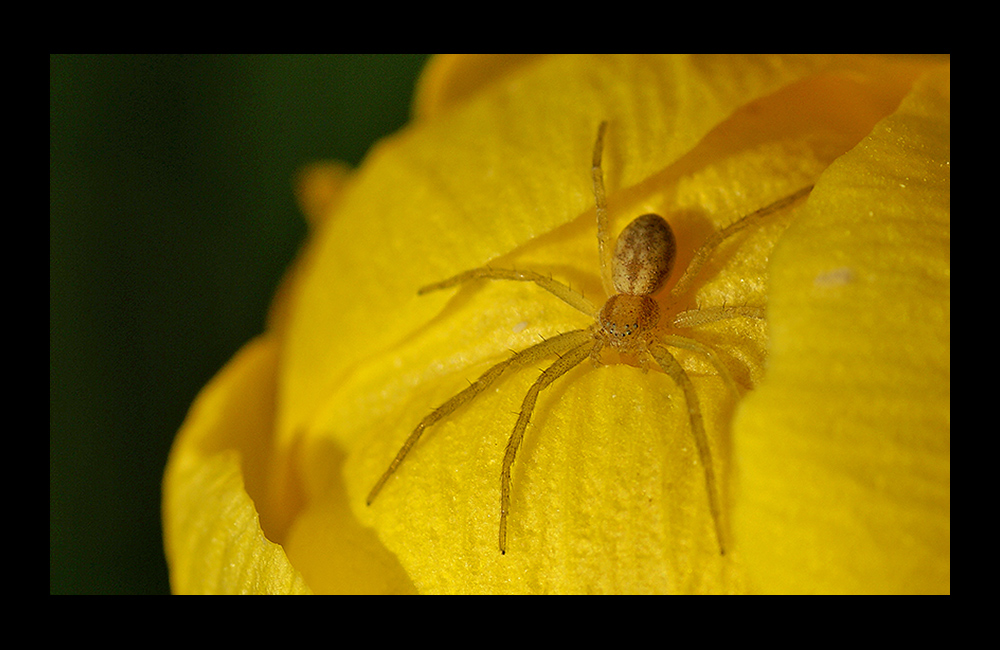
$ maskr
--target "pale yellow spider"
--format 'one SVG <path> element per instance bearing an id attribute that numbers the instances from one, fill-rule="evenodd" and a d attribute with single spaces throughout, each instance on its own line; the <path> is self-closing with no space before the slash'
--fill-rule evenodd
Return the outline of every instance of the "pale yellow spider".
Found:
<path id="1" fill-rule="evenodd" d="M 486 267 L 474 269 L 419 289 L 419 294 L 452 287 L 474 279 L 498 279 L 533 282 L 596 320 L 589 328 L 562 333 L 519 352 L 487 370 L 475 382 L 427 415 L 416 427 L 367 496 L 369 506 L 427 428 L 478 396 L 507 370 L 522 367 L 554 354 L 558 357 L 531 386 L 523 400 L 518 418 L 508 441 L 502 465 L 500 501 L 499 550 L 505 555 L 507 547 L 507 520 L 510 507 L 511 470 L 540 392 L 589 356 L 595 366 L 600 364 L 600 354 L 605 345 L 636 358 L 645 373 L 650 357 L 679 385 L 685 395 L 693 437 L 704 472 L 710 510 L 721 555 L 725 553 L 717 485 L 697 394 L 685 370 L 667 349 L 667 345 L 705 355 L 734 393 L 737 386 L 713 349 L 675 331 L 730 318 L 764 318 L 761 307 L 725 307 L 689 310 L 679 313 L 668 323 L 660 323 L 660 306 L 652 296 L 663 287 L 670 275 L 675 259 L 676 245 L 672 229 L 662 217 L 650 213 L 634 219 L 619 235 L 612 258 L 608 241 L 608 219 L 601 161 L 607 121 L 600 123 L 595 144 L 592 165 L 602 283 L 609 298 L 601 309 L 563 283 L 534 272 Z M 740 219 L 710 237 L 695 254 L 688 267 L 663 300 L 666 310 L 684 296 L 718 244 L 765 216 L 789 206 L 812 191 L 811 185 Z"/>

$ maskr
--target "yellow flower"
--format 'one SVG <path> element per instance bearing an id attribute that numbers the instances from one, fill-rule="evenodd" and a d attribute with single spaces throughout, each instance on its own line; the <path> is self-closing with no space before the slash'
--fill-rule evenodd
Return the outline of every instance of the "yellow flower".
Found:
<path id="1" fill-rule="evenodd" d="M 799 220 L 785 232 L 772 261 L 769 303 L 771 335 L 768 377 L 742 405 L 732 436 L 740 464 L 741 497 L 733 500 L 736 527 L 760 589 L 773 592 L 950 592 L 950 79 L 946 69 L 921 79 L 894 113 L 880 122 L 859 145 L 833 163 L 823 174 Z"/>
<path id="2" fill-rule="evenodd" d="M 247 345 L 199 396 L 174 445 L 164 484 L 165 543 L 176 592 L 593 593 L 792 591 L 946 591 L 950 589 L 949 439 L 949 80 L 947 63 L 856 57 L 778 57 L 568 56 L 535 58 L 439 57 L 424 72 L 412 126 L 375 147 L 357 173 L 322 167 L 307 175 L 300 199 L 313 224 L 310 240 L 276 298 L 268 333 Z M 370 507 L 364 498 L 420 419 L 509 353 L 557 333 L 588 326 L 588 318 L 532 284 L 493 281 L 417 296 L 416 288 L 484 264 L 546 272 L 602 302 L 589 162 L 598 122 L 609 120 L 604 161 L 613 234 L 643 211 L 665 214 L 677 233 L 681 268 L 710 234 L 757 208 L 815 182 L 810 198 L 726 243 L 682 306 L 767 305 L 768 322 L 738 318 L 700 327 L 693 336 L 719 350 L 739 385 L 756 387 L 741 403 L 699 355 L 677 353 L 697 389 L 722 491 L 730 548 L 720 557 L 683 394 L 665 374 L 621 364 L 579 366 L 542 393 L 514 469 L 508 553 L 497 551 L 500 462 L 523 396 L 538 371 L 518 370 L 427 431 Z"/>

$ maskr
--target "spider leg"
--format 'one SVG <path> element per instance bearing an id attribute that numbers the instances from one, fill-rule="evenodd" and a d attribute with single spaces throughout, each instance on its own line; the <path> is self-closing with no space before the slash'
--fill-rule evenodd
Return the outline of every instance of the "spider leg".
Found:
<path id="1" fill-rule="evenodd" d="M 720 554 L 726 554 L 723 539 L 720 508 L 713 465 L 697 394 L 690 379 L 682 367 L 663 345 L 654 345 L 649 348 L 650 353 L 661 367 L 681 388 L 684 393 L 688 409 L 692 433 L 704 472 L 710 510 L 713 518 Z"/>
<path id="2" fill-rule="evenodd" d="M 533 282 L 578 310 L 592 317 L 596 317 L 598 310 L 586 297 L 566 285 L 547 276 L 531 271 L 486 267 L 474 268 L 442 281 L 421 287 L 418 291 L 419 296 L 430 292 L 452 287 L 476 279 L 498 279 Z"/>
<path id="3" fill-rule="evenodd" d="M 681 277 L 671 290 L 666 304 L 667 308 L 678 298 L 686 295 L 695 278 L 716 248 L 726 239 L 758 221 L 764 217 L 788 207 L 811 192 L 814 186 L 810 185 L 799 190 L 794 193 L 743 217 L 713 235 L 698 250 Z"/>
<path id="4" fill-rule="evenodd" d="M 511 469 L 533 411 L 539 392 L 590 356 L 594 341 L 585 340 L 561 356 L 541 374 L 529 389 L 523 400 L 518 419 L 508 441 L 502 465 L 499 537 L 499 548 L 501 553 L 505 555 L 507 534 L 507 519 L 510 503 L 510 491 Z M 586 339 L 591 335 L 585 330 Z"/>
<path id="5" fill-rule="evenodd" d="M 603 120 L 599 126 L 594 148 L 592 162 L 592 170 L 593 190 L 595 197 L 597 224 L 597 231 L 602 284 L 607 296 L 616 294 L 612 278 L 612 262 L 611 255 L 612 245 L 610 241 L 606 200 L 602 166 L 603 141 L 608 122 Z"/>
<path id="6" fill-rule="evenodd" d="M 671 322 L 672 327 L 688 328 L 729 319 L 743 317 L 749 318 L 764 319 L 764 309 L 760 307 L 738 306 L 736 307 L 722 307 L 686 310 L 677 314 Z"/>
<path id="7" fill-rule="evenodd" d="M 521 367 L 552 354 L 562 354 L 590 338 L 589 330 L 575 330 L 554 336 L 515 354 L 490 368 L 474 382 L 423 418 L 404 443 L 393 460 L 369 493 L 366 501 L 369 506 L 376 498 L 386 482 L 396 470 L 419 439 L 425 429 L 447 416 L 464 404 L 471 401 L 500 377 L 507 369 Z"/>
<path id="8" fill-rule="evenodd" d="M 737 385 L 730 372 L 714 349 L 691 338 L 675 335 L 667 335 L 661 340 L 664 344 L 679 348 L 688 350 L 705 356 L 715 368 L 719 375 L 727 385 L 734 395 L 738 396 L 740 393 Z"/>

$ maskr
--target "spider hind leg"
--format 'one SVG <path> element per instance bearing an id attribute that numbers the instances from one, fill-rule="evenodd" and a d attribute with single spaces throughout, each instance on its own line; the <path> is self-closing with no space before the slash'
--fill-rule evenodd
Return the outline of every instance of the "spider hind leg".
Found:
<path id="1" fill-rule="evenodd" d="M 510 507 L 510 493 L 511 471 L 517 452 L 521 444 L 539 393 L 557 379 L 591 356 L 591 351 L 595 344 L 586 330 L 580 330 L 583 335 L 579 344 L 562 355 L 545 370 L 532 385 L 524 397 L 518 419 L 508 441 L 503 461 L 501 479 L 501 494 L 499 536 L 498 540 L 500 553 L 505 555 L 507 543 L 507 520 Z"/>
<path id="2" fill-rule="evenodd" d="M 551 337 L 515 354 L 487 370 L 474 382 L 425 416 L 406 440 L 386 470 L 381 476 L 367 496 L 367 504 L 371 505 L 388 480 L 392 476 L 422 435 L 425 429 L 450 415 L 460 407 L 472 401 L 509 369 L 522 367 L 552 354 L 562 354 L 580 344 L 590 336 L 587 330 L 575 330 Z"/>
<path id="3" fill-rule="evenodd" d="M 692 382 L 683 368 L 663 345 L 650 346 L 650 353 L 660 366 L 681 388 L 685 396 L 692 433 L 704 473 L 709 506 L 721 555 L 725 555 L 725 548 L 721 517 L 721 508 L 719 503 L 717 483 L 698 397 Z"/>

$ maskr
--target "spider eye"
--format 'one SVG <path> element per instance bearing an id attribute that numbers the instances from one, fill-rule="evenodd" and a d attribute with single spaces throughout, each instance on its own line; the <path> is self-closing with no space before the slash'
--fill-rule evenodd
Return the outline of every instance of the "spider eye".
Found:
<path id="1" fill-rule="evenodd" d="M 617 341 L 624 342 L 635 335 L 652 330 L 656 325 L 659 319 L 659 308 L 655 300 L 648 296 L 639 296 L 623 294 L 619 294 L 609 298 L 600 312 L 599 321 L 602 329 L 606 335 Z"/>

